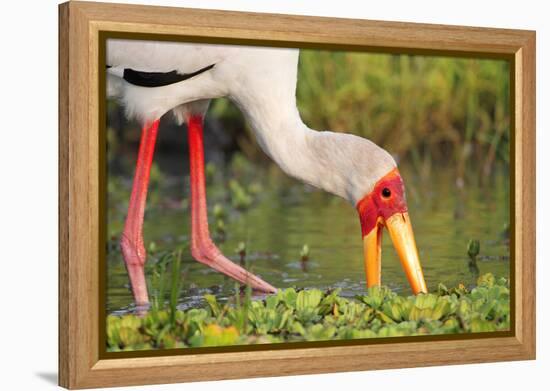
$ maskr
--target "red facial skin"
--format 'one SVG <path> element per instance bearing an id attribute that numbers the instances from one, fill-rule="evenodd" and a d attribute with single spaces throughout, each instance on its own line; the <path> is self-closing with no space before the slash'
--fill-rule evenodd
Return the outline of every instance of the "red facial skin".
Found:
<path id="1" fill-rule="evenodd" d="M 396 213 L 403 213 L 407 212 L 407 206 L 405 197 L 404 184 L 397 168 L 395 168 L 379 180 L 372 191 L 357 203 L 357 209 L 359 213 L 362 233 L 363 238 L 379 223 L 381 217 L 383 222 Z M 384 189 L 389 189 L 391 194 L 388 196 L 383 196 Z"/>

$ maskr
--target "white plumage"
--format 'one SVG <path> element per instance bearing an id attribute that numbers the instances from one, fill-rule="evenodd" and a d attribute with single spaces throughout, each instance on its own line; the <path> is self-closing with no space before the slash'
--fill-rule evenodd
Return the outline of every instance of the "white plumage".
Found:
<path id="1" fill-rule="evenodd" d="M 296 106 L 296 87 L 299 50 L 292 49 L 127 40 L 109 40 L 107 48 L 108 80 L 108 94 L 119 99 L 125 107 L 128 116 L 137 118 L 144 123 L 155 120 L 171 110 L 179 123 L 184 122 L 186 110 L 204 112 L 210 99 L 227 96 L 239 107 L 251 125 L 260 146 L 286 173 L 307 183 L 347 199 L 354 205 L 372 190 L 376 181 L 395 167 L 395 161 L 386 151 L 366 139 L 348 134 L 313 131 L 302 122 Z M 213 64 L 212 68 L 186 80 L 162 87 L 141 87 L 128 83 L 122 77 L 126 68 L 144 72 L 170 72 L 175 70 L 180 74 L 188 74 Z"/>

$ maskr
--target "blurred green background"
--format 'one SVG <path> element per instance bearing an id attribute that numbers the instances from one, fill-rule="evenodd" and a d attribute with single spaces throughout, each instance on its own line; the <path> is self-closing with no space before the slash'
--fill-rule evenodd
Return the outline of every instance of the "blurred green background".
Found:
<path id="1" fill-rule="evenodd" d="M 507 277 L 509 270 L 508 230 L 509 226 L 510 73 L 509 62 L 502 60 L 302 50 L 300 55 L 297 93 L 298 107 L 304 122 L 313 129 L 352 133 L 368 138 L 389 151 L 397 160 L 406 184 L 410 212 L 429 288 L 443 282 L 451 285 L 473 282 L 480 270 Z M 315 190 L 287 177 L 263 154 L 239 110 L 226 98 L 211 102 L 205 125 L 205 145 L 209 176 L 208 195 L 211 228 L 221 249 L 235 260 L 240 260 L 235 249 L 243 242 L 247 246 L 249 267 L 277 286 L 330 287 L 339 286 L 351 295 L 364 290 L 359 221 L 353 208 L 343 201 Z M 144 231 L 146 243 L 155 244 L 147 263 L 154 266 L 160 251 L 184 246 L 189 237 L 187 137 L 184 127 L 176 126 L 168 115 L 162 118 L 153 169 Z M 132 302 L 117 242 L 125 217 L 140 134 L 140 125 L 125 118 L 123 109 L 114 101 L 108 101 L 108 181 L 109 283 L 108 306 L 111 311 L 126 308 Z M 234 285 L 217 274 L 210 272 L 187 256 L 181 300 L 182 305 L 193 305 L 205 293 L 213 293 L 222 299 Z M 383 282 L 398 290 L 409 289 L 391 244 L 385 241 L 383 256 Z M 481 262 L 473 266 L 465 253 L 469 239 L 481 240 Z M 305 243 L 311 250 L 311 261 L 305 271 L 298 255 Z"/>
<path id="2" fill-rule="evenodd" d="M 435 162 L 455 165 L 457 178 L 463 178 L 468 160 L 474 160 L 480 167 L 479 175 L 490 175 L 496 163 L 509 164 L 510 69 L 508 61 L 498 60 L 340 52 L 309 50 L 301 50 L 297 91 L 298 108 L 305 123 L 314 129 L 353 133 L 370 139 L 401 159 L 409 159 L 419 173 L 427 175 Z M 218 99 L 211 103 L 206 128 L 215 128 L 215 135 L 222 139 L 209 146 L 219 148 L 226 161 L 234 151 L 239 151 L 252 161 L 259 162 L 267 159 L 258 147 L 239 110 L 228 99 Z M 114 155 L 123 144 L 134 144 L 139 141 L 140 125 L 125 121 L 122 109 L 112 100 L 110 104 L 109 149 Z M 171 135 L 160 137 L 157 152 L 187 142 L 181 131 L 165 121 L 163 125 Z"/>

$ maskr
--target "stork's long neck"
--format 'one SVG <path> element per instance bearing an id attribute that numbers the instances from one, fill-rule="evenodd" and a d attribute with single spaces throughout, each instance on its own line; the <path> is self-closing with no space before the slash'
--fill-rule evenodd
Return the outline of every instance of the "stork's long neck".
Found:
<path id="1" fill-rule="evenodd" d="M 395 162 L 389 153 L 369 140 L 350 134 L 311 130 L 303 123 L 297 109 L 294 91 L 282 89 L 277 90 L 277 86 L 272 83 L 269 88 L 241 89 L 230 97 L 239 106 L 251 125 L 260 146 L 287 174 L 302 181 L 348 200 L 354 205 L 366 194 L 372 190 L 377 180 L 395 168 Z"/>
<path id="2" fill-rule="evenodd" d="M 353 174 L 349 171 L 354 169 L 350 156 L 346 156 L 346 145 L 354 141 L 347 139 L 355 136 L 330 132 L 322 132 L 311 129 L 305 125 L 301 119 L 293 97 L 282 97 L 278 100 L 271 99 L 268 103 L 266 96 L 243 96 L 233 99 L 243 112 L 251 125 L 259 144 L 265 153 L 269 156 L 289 175 L 309 184 L 344 198 L 353 203 L 358 201 L 357 194 L 361 194 L 362 190 L 353 188 L 353 183 L 350 179 Z"/>
<path id="3" fill-rule="evenodd" d="M 323 177 L 322 166 L 319 161 L 319 156 L 311 148 L 311 140 L 317 138 L 317 132 L 307 127 L 302 121 L 297 111 L 282 112 L 272 107 L 269 113 L 265 112 L 258 112 L 254 109 L 244 110 L 256 137 L 257 141 L 265 153 L 275 161 L 279 167 L 289 175 L 304 182 L 327 190 L 321 182 Z"/>

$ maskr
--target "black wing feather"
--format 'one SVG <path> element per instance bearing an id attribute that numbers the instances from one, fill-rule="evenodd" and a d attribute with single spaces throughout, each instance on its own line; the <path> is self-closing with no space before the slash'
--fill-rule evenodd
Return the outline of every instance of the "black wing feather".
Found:
<path id="1" fill-rule="evenodd" d="M 213 68 L 215 64 L 211 64 L 194 72 L 185 74 L 181 74 L 176 71 L 164 72 L 147 72 L 137 71 L 129 68 L 125 68 L 123 74 L 123 79 L 129 83 L 137 86 L 146 87 L 161 87 L 176 83 L 189 79 Z"/>

